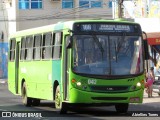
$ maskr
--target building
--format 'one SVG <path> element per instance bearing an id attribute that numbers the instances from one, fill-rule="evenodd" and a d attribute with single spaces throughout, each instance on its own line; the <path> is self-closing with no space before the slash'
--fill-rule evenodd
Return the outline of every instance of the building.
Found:
<path id="1" fill-rule="evenodd" d="M 8 19 L 7 15 L 8 17 L 7 11 L 9 3 L 10 2 L 6 1 L 8 2 L 0 0 L 0 79 L 3 78 L 7 78 L 8 68 L 7 70 L 8 62 L 8 39 L 7 41 L 8 37 Z"/>
<path id="2" fill-rule="evenodd" d="M 113 17 L 112 0 L 0 0 L 0 35 L 3 34 L 3 39 L 0 38 L 0 78 L 6 78 L 7 76 L 7 61 L 8 41 L 8 37 L 9 35 L 21 30 L 37 27 L 51 24 L 56 23 L 60 21 L 63 21 L 77 19 L 98 19 L 102 18 L 107 19 L 112 19 Z"/>
<path id="3" fill-rule="evenodd" d="M 7 63 L 8 53 L 7 55 L 8 49 L 8 37 L 9 35 L 21 30 L 47 25 L 59 22 L 59 21 L 63 21 L 77 19 L 101 19 L 101 18 L 105 19 L 109 19 L 118 18 L 118 0 L 0 0 L 0 78 L 6 78 L 7 76 Z M 142 26 L 143 30 L 146 31 L 151 30 L 148 32 L 152 32 L 152 29 L 150 29 L 149 25 L 152 24 L 152 20 L 146 20 L 144 21 L 149 21 L 148 23 L 144 24 L 143 19 L 138 19 L 141 18 L 147 18 L 156 17 L 158 18 L 160 14 L 160 1 L 158 0 L 124 0 L 123 3 L 123 16 L 126 18 L 131 18 L 143 25 Z M 155 26 L 160 24 L 154 22 Z M 160 22 L 160 20 L 155 20 L 159 22 Z M 156 29 L 152 27 L 154 30 Z"/>
<path id="4" fill-rule="evenodd" d="M 76 19 L 91 18 L 89 19 L 97 18 L 95 19 L 100 18 L 111 19 L 112 17 L 112 2 L 109 0 L 27 0 L 29 1 L 23 0 L 18 0 L 18 1 L 14 3 L 12 3 L 16 5 L 12 7 L 15 8 L 16 24 L 16 31 L 35 27 L 40 26 L 51 24 L 55 23 L 59 21 L 64 21 L 72 19 Z M 16 0 L 11 0 L 14 1 Z"/>

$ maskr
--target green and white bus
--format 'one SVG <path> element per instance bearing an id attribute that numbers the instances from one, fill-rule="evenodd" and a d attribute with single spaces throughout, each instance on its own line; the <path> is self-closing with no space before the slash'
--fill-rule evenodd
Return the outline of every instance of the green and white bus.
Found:
<path id="1" fill-rule="evenodd" d="M 144 83 L 144 65 L 145 57 L 144 46 L 141 28 L 139 24 L 120 20 L 73 20 L 75 21 L 60 22 L 56 24 L 20 31 L 10 36 L 9 49 L 8 76 L 8 87 L 11 92 L 17 95 L 21 95 L 23 100 L 23 105 L 30 106 L 39 105 L 41 100 L 50 100 L 55 102 L 55 108 L 61 113 L 67 112 L 68 106 L 75 105 L 115 105 L 116 111 L 119 112 L 128 112 L 129 103 L 142 103 L 143 99 Z"/>

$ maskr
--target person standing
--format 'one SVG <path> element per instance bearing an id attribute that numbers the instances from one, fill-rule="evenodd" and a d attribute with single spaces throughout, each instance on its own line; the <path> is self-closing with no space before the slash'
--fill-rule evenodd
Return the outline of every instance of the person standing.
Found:
<path id="1" fill-rule="evenodd" d="M 146 84 L 147 88 L 148 97 L 152 97 L 152 86 L 155 79 L 154 71 L 154 67 L 151 67 L 149 72 L 147 74 L 147 84 L 146 82 L 147 86 Z"/>

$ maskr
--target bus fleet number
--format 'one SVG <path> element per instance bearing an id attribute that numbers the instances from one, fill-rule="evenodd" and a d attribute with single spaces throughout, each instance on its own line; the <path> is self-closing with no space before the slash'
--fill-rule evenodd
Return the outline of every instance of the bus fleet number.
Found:
<path id="1" fill-rule="evenodd" d="M 93 79 L 88 79 L 88 84 L 94 84 L 94 86 L 97 82 L 97 80 Z"/>

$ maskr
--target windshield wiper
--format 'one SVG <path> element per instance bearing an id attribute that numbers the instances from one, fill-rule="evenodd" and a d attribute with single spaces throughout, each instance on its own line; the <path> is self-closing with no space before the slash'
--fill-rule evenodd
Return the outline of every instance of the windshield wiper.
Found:
<path id="1" fill-rule="evenodd" d="M 118 55 L 117 51 L 116 42 L 114 41 L 115 53 L 115 57 L 117 63 L 117 53 Z"/>
<path id="2" fill-rule="evenodd" d="M 93 39 L 95 43 L 96 43 L 100 50 L 102 54 L 102 59 L 103 61 L 103 56 L 104 50 L 101 43 L 100 42 L 96 36 L 97 35 L 94 35 L 92 34 Z"/>
<path id="3" fill-rule="evenodd" d="M 123 44 L 125 39 L 124 39 L 126 35 L 126 33 L 123 33 L 123 34 L 117 46 L 117 48 L 116 55 L 118 55 L 118 53 L 119 53 L 121 48 Z M 116 56 L 116 57 L 117 57 L 118 56 Z"/>

